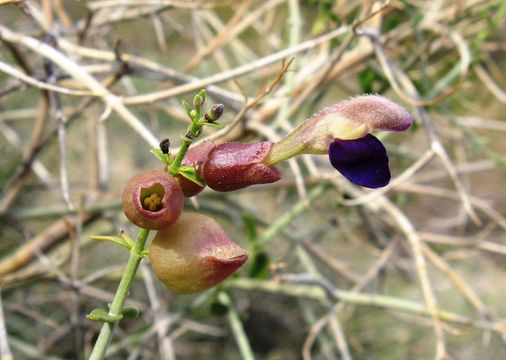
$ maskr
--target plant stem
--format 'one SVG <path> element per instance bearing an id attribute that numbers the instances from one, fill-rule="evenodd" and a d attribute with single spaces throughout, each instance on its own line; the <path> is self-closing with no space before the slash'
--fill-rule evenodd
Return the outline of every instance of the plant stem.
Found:
<path id="1" fill-rule="evenodd" d="M 132 281 L 137 271 L 139 264 L 143 257 L 142 254 L 149 232 L 147 229 L 141 229 L 133 246 L 130 251 L 130 255 L 125 270 L 121 279 L 109 310 L 109 315 L 117 315 L 122 313 L 123 306 L 130 289 Z M 104 322 L 103 326 L 90 356 L 89 360 L 100 360 L 104 358 L 106 351 L 111 340 L 114 328 L 117 322 Z"/>
<path id="2" fill-rule="evenodd" d="M 243 360 L 254 360 L 255 358 L 252 349 L 245 331 L 243 327 L 238 313 L 230 297 L 226 292 L 223 291 L 218 294 L 220 300 L 228 307 L 227 317 L 240 352 Z"/>
<path id="3" fill-rule="evenodd" d="M 170 175 L 175 176 L 178 170 L 181 165 L 183 159 L 193 140 L 187 136 L 184 136 L 184 140 L 176 156 L 168 170 Z M 203 126 L 192 121 L 192 124 L 188 128 L 188 133 L 192 136 L 196 136 L 202 127 Z"/>

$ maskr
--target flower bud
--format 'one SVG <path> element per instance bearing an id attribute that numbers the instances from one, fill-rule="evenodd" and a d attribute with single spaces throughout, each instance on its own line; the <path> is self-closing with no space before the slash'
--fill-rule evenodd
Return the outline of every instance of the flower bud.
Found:
<path id="1" fill-rule="evenodd" d="M 217 121 L 222 115 L 224 111 L 224 107 L 223 104 L 215 104 L 211 106 L 211 107 L 206 113 L 204 117 L 206 121 L 211 122 L 211 123 Z"/>
<path id="2" fill-rule="evenodd" d="M 166 228 L 172 225 L 177 220 L 181 213 L 183 206 L 183 193 L 177 180 L 162 170 L 157 169 L 144 172 L 136 175 L 129 180 L 122 194 L 123 208 L 125 214 L 132 223 L 142 228 L 154 230 L 158 230 Z"/>
<path id="3" fill-rule="evenodd" d="M 191 166 L 196 168 L 198 174 L 200 169 L 202 165 L 206 160 L 210 151 L 215 147 L 214 142 L 206 140 L 190 148 L 185 155 L 182 161 L 182 165 L 187 166 Z M 194 196 L 203 191 L 204 187 L 200 186 L 192 181 L 187 179 L 181 175 L 178 174 L 176 178 L 179 182 L 185 197 L 190 197 Z"/>
<path id="4" fill-rule="evenodd" d="M 204 102 L 204 98 L 201 96 L 197 94 L 194 98 L 193 101 L 193 105 L 195 109 L 200 109 Z"/>
<path id="5" fill-rule="evenodd" d="M 275 182 L 281 178 L 281 173 L 274 167 L 265 165 L 263 161 L 273 145 L 273 142 L 259 142 L 250 144 L 236 143 L 225 143 L 217 146 L 209 152 L 208 158 L 204 163 L 202 167 L 202 177 L 208 186 L 214 190 L 219 191 L 232 191 L 256 184 L 262 184 Z"/>
<path id="6" fill-rule="evenodd" d="M 226 234 L 219 224 L 209 217 L 201 214 L 193 213 L 184 213 L 172 227 L 158 232 L 153 241 L 149 250 L 149 257 L 153 271 L 159 280 L 163 282 L 167 287 L 176 293 L 185 294 L 201 291 L 215 286 L 236 271 L 248 258 L 247 252 L 233 242 Z"/>
<path id="7" fill-rule="evenodd" d="M 410 127 L 414 120 L 411 114 L 399 105 L 387 99 L 377 95 L 362 95 L 327 107 L 313 115 L 302 123 L 294 130 L 274 146 L 265 161 L 266 164 L 273 165 L 279 162 L 300 154 L 327 154 L 330 145 L 335 139 L 344 140 L 353 140 L 362 138 L 370 132 L 375 130 L 392 131 L 403 131 Z"/>

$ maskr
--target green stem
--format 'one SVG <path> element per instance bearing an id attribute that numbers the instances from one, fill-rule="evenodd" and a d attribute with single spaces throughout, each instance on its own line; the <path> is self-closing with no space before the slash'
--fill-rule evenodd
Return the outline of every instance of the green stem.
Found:
<path id="1" fill-rule="evenodd" d="M 147 229 L 141 229 L 135 242 L 130 251 L 130 255 L 124 272 L 116 292 L 109 310 L 109 315 L 117 315 L 122 313 L 123 306 L 130 289 L 134 277 L 137 271 L 139 264 L 143 257 L 142 255 L 149 232 Z M 107 323 L 109 322 L 104 322 L 103 326 L 90 356 L 89 360 L 99 360 L 104 358 L 106 351 L 111 340 L 114 328 L 117 322 Z"/>
<path id="2" fill-rule="evenodd" d="M 227 317 L 240 352 L 242 360 L 254 360 L 255 358 L 252 349 L 245 331 L 242 325 L 241 320 L 237 311 L 230 297 L 227 293 L 222 291 L 218 295 L 220 300 L 228 307 Z"/>
<path id="3" fill-rule="evenodd" d="M 184 140 L 176 156 L 168 170 L 169 174 L 173 176 L 177 175 L 179 167 L 180 167 L 183 159 L 190 146 L 194 139 L 190 139 L 188 136 L 184 136 Z M 198 134 L 202 126 L 193 120 L 192 123 L 188 128 L 188 132 L 194 137 Z M 200 117 L 198 113 L 195 118 L 197 119 Z"/>

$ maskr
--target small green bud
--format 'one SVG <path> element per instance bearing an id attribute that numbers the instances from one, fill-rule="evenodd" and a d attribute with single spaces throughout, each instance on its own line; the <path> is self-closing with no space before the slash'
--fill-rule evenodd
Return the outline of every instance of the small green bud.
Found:
<path id="1" fill-rule="evenodd" d="M 206 91 L 205 89 L 201 89 L 198 94 L 203 100 L 203 103 L 206 99 Z"/>
<path id="2" fill-rule="evenodd" d="M 196 95 L 193 100 L 193 105 L 195 109 L 200 109 L 204 102 L 204 98 L 202 96 L 198 95 Z"/>

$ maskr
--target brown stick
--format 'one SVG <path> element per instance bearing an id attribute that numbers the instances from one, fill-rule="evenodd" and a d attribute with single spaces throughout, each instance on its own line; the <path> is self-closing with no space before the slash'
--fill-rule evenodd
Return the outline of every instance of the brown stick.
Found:
<path id="1" fill-rule="evenodd" d="M 41 233 L 37 235 L 25 244 L 19 247 L 15 252 L 4 257 L 0 262 L 0 281 L 2 276 L 17 270 L 29 264 L 35 257 L 37 253 L 44 251 L 69 235 L 76 227 L 79 223 L 84 225 L 92 221 L 97 218 L 97 214 L 82 214 L 84 215 L 66 217 L 59 220 L 54 223 Z"/>

